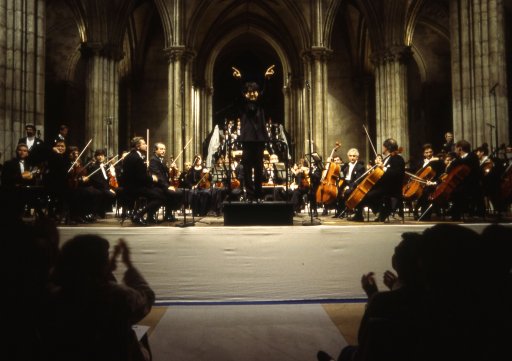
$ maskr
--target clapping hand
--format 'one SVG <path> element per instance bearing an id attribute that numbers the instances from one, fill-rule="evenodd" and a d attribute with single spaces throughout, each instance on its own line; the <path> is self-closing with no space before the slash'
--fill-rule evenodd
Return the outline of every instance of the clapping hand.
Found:
<path id="1" fill-rule="evenodd" d="M 120 238 L 118 241 L 117 245 L 115 245 L 110 259 L 110 266 L 112 271 L 117 270 L 117 260 L 120 254 L 121 255 L 121 259 L 127 268 L 132 268 L 133 266 L 131 259 L 130 251 L 126 242 L 124 239 Z"/>
<path id="2" fill-rule="evenodd" d="M 374 274 L 374 272 L 370 272 L 368 273 L 363 275 L 361 279 L 361 281 L 362 287 L 365 292 L 369 298 L 379 291 L 378 290 L 375 279 Z"/>
<path id="3" fill-rule="evenodd" d="M 386 286 L 391 290 L 392 290 L 396 283 L 398 279 L 398 277 L 392 272 L 388 270 L 384 273 L 383 277 L 383 281 Z"/>

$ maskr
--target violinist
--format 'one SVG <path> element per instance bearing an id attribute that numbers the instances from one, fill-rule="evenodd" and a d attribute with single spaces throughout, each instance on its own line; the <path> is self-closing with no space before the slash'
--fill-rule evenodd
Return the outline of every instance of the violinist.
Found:
<path id="1" fill-rule="evenodd" d="M 74 223 L 90 223 L 95 222 L 96 219 L 94 213 L 95 204 L 98 204 L 98 192 L 89 183 L 88 172 L 88 168 L 92 161 L 84 165 L 81 158 L 79 148 L 75 146 L 69 146 L 68 151 L 69 163 L 71 166 L 67 172 L 68 188 L 69 216 L 70 218 L 69 222 Z"/>
<path id="2" fill-rule="evenodd" d="M 372 188 L 368 192 L 359 206 L 367 205 L 376 213 L 378 213 L 378 217 L 374 220 L 377 222 L 385 222 L 387 218 L 392 212 L 396 205 L 391 204 L 393 199 L 402 199 L 402 185 L 405 172 L 405 161 L 399 153 L 398 145 L 396 140 L 392 138 L 388 138 L 383 142 L 382 149 L 383 160 L 376 159 L 375 166 L 384 171 L 382 176 Z"/>
<path id="3" fill-rule="evenodd" d="M 304 195 L 308 194 L 311 185 L 309 164 L 307 160 L 301 158 L 298 164 L 295 164 L 292 170 L 293 178 L 293 184 L 294 184 L 291 188 L 292 195 L 291 200 L 294 210 L 296 214 L 300 213 L 303 205 L 303 201 Z M 315 212 L 317 208 L 310 208 Z M 317 215 L 314 214 L 315 218 Z"/>
<path id="4" fill-rule="evenodd" d="M 208 168 L 205 167 L 202 162 L 202 157 L 198 154 L 196 154 L 192 165 L 187 174 L 186 181 L 190 186 L 191 192 L 189 196 L 189 203 L 195 216 L 206 216 L 211 202 L 211 194 L 209 190 L 211 183 L 211 175 Z"/>
<path id="5" fill-rule="evenodd" d="M 157 177 L 156 187 L 160 190 L 165 201 L 165 208 L 164 221 L 171 222 L 177 221 L 172 211 L 181 208 L 182 192 L 179 188 L 175 188 L 170 182 L 170 170 L 165 161 L 166 147 L 164 143 L 158 142 L 154 144 L 154 153 L 150 160 L 149 169 L 151 174 Z M 171 166 L 176 168 L 176 164 L 172 163 Z"/>
<path id="6" fill-rule="evenodd" d="M 105 219 L 107 211 L 112 211 L 113 204 L 116 198 L 116 194 L 115 190 L 111 189 L 110 184 L 108 165 L 104 163 L 106 159 L 105 151 L 101 149 L 97 149 L 94 153 L 94 161 L 88 168 L 88 176 L 84 177 L 84 181 L 88 183 L 92 188 L 91 190 L 94 195 L 95 201 L 94 203 L 95 207 L 95 214 L 100 218 Z"/>
<path id="7" fill-rule="evenodd" d="M 137 136 L 131 139 L 131 152 L 123 159 L 123 172 L 124 192 L 126 196 L 135 201 L 138 197 L 142 196 L 147 198 L 147 205 L 136 210 L 132 216 L 132 222 L 136 225 L 146 226 L 149 223 L 156 223 L 154 216 L 159 208 L 165 202 L 159 190 L 155 185 L 158 181 L 157 176 L 149 174 L 145 161 L 147 150 L 147 144 L 143 137 Z M 147 220 L 143 220 L 145 215 L 147 215 Z"/>
<path id="8" fill-rule="evenodd" d="M 339 196 L 337 200 L 335 218 L 341 218 L 345 207 L 345 201 L 357 185 L 358 178 L 364 173 L 366 169 L 363 162 L 359 161 L 359 152 L 357 148 L 352 148 L 347 151 L 348 162 L 341 167 L 341 173 L 344 181 L 338 191 Z M 362 207 L 357 207 L 355 211 L 356 212 L 352 219 L 354 221 L 363 221 L 362 211 Z"/>

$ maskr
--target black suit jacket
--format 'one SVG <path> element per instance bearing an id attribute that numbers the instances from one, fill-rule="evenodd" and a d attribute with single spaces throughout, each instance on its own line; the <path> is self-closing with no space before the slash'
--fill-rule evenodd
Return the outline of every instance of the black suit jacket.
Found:
<path id="1" fill-rule="evenodd" d="M 405 162 L 401 155 L 397 154 L 394 154 L 389 157 L 389 159 L 384 167 L 386 171 L 377 184 L 378 187 L 383 189 L 386 194 L 393 195 L 397 195 L 397 196 L 402 194 L 402 187 L 404 182 L 405 168 Z"/>
<path id="2" fill-rule="evenodd" d="M 131 150 L 129 154 L 124 158 L 123 163 L 123 171 L 124 187 L 129 191 L 137 191 L 142 188 L 149 187 L 153 184 L 152 178 L 149 174 L 145 163 L 136 150 Z"/>
<path id="3" fill-rule="evenodd" d="M 32 164 L 36 164 L 40 163 L 44 161 L 48 158 L 49 149 L 46 145 L 42 139 L 35 137 L 33 145 L 29 149 L 29 159 Z M 27 145 L 27 137 L 23 137 L 18 140 L 18 144 L 22 143 Z"/>
<path id="4" fill-rule="evenodd" d="M 363 163 L 359 161 L 358 161 L 354 167 L 352 171 L 351 177 L 349 181 L 347 181 L 347 185 L 351 188 L 355 187 L 362 179 L 360 179 L 357 184 L 356 182 L 359 178 L 363 174 L 365 173 L 366 169 Z M 348 176 L 349 169 L 349 163 L 344 163 L 341 169 L 343 175 Z"/>
<path id="5" fill-rule="evenodd" d="M 166 164 L 161 161 L 160 158 L 155 155 L 153 155 L 150 160 L 150 166 L 149 164 L 150 173 L 157 176 L 158 180 L 157 185 L 160 189 L 161 188 L 167 189 L 170 185 L 169 180 L 169 169 Z"/>
<path id="6" fill-rule="evenodd" d="M 108 167 L 105 167 L 105 173 L 107 174 L 107 178 L 106 178 L 101 170 L 99 170 L 100 165 L 97 163 L 95 163 L 90 166 L 88 170 L 88 174 L 92 174 L 89 178 L 89 184 L 95 188 L 100 190 L 107 191 L 110 189 L 108 175 L 107 173 Z M 96 172 L 93 174 L 91 173 Z"/>

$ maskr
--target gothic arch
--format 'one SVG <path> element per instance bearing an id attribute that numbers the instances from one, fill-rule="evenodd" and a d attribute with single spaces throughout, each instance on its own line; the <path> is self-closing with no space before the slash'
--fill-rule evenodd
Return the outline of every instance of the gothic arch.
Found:
<path id="1" fill-rule="evenodd" d="M 167 0 L 153 0 L 160 18 L 162 25 L 164 33 L 165 44 L 165 48 L 168 48 L 172 46 L 174 37 L 174 30 L 172 25 L 172 21 L 167 6 Z"/>

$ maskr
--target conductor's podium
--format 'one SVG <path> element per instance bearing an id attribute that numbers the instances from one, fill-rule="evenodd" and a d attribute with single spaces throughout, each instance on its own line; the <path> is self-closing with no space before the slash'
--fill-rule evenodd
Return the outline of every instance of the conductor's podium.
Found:
<path id="1" fill-rule="evenodd" d="M 293 225 L 293 205 L 291 202 L 277 201 L 270 201 L 266 202 L 260 203 L 236 202 L 223 202 L 224 225 L 229 226 L 256 225 Z"/>

